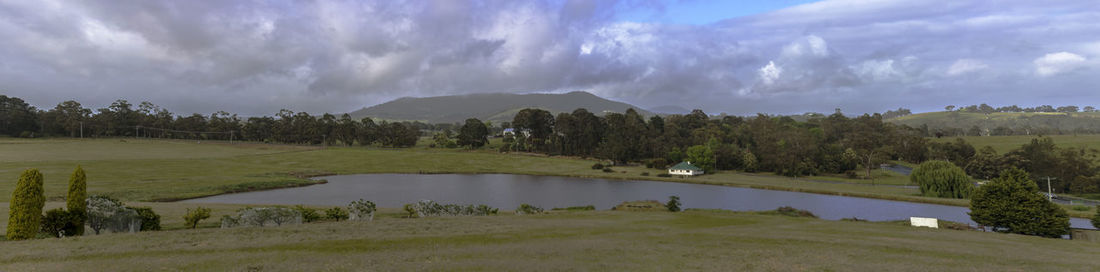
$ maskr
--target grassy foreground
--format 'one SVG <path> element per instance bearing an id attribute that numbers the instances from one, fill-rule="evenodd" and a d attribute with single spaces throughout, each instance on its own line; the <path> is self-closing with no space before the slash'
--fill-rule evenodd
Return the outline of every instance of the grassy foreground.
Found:
<path id="1" fill-rule="evenodd" d="M 806 218 L 718 211 L 658 212 L 568 212 L 543 215 L 402 219 L 389 214 L 370 222 L 335 222 L 264 228 L 207 229 L 0 242 L 0 271 L 97 269 L 111 271 L 179 270 L 186 271 L 292 271 L 315 270 L 351 271 L 438 270 L 615 270 L 626 271 L 677 270 L 738 271 L 750 270 L 893 271 L 1091 271 L 1100 265 L 1100 247 L 1093 243 L 994 233 L 916 228 L 885 223 L 829 221 Z"/>

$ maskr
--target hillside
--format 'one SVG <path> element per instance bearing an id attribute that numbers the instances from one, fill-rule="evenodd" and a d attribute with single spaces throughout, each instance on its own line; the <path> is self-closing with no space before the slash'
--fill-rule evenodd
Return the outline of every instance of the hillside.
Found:
<path id="1" fill-rule="evenodd" d="M 1100 132 L 1100 112 L 1057 113 L 1051 112 L 1028 113 L 1022 112 L 1001 112 L 988 114 L 964 112 L 928 112 L 886 119 L 890 122 L 916 127 L 927 125 L 930 130 L 953 128 L 962 129 L 961 133 L 967 133 L 970 128 L 977 126 L 984 134 L 1003 135 L 1052 134 L 1067 134 L 1075 132 L 1092 133 Z M 1013 130 L 1011 134 L 998 133 L 995 131 L 999 126 Z"/>
<path id="2" fill-rule="evenodd" d="M 641 114 L 648 116 L 653 114 L 631 104 L 608 100 L 586 92 L 571 92 L 563 94 L 506 94 L 502 93 L 428 97 L 422 98 L 403 98 L 351 112 L 352 117 L 357 118 L 369 117 L 387 120 L 420 121 L 431 123 L 448 123 L 461 122 L 468 118 L 477 118 L 486 121 L 511 121 L 515 113 L 525 108 L 538 108 L 550 111 L 555 115 L 562 112 L 570 112 L 578 108 L 584 108 L 598 115 L 608 112 L 623 112 L 632 107 Z"/>

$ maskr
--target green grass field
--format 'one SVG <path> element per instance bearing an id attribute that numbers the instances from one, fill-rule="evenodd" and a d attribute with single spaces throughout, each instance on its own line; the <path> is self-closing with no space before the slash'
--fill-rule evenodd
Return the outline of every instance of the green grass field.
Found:
<path id="1" fill-rule="evenodd" d="M 979 150 L 985 146 L 991 146 L 1000 154 L 1006 153 L 1028 143 L 1033 139 L 1039 138 L 1037 136 L 1015 135 L 1013 136 L 976 136 L 954 137 L 931 138 L 933 142 L 953 142 L 957 138 L 962 138 Z M 1044 135 L 1044 137 L 1050 137 L 1057 146 L 1065 148 L 1073 148 L 1100 149 L 1100 135 Z"/>
<path id="2" fill-rule="evenodd" d="M 307 270 L 348 271 L 465 270 L 488 271 L 577 270 L 660 271 L 704 270 L 711 271 L 944 271 L 967 270 L 990 271 L 1093 271 L 1100 266 L 1100 246 L 1094 243 L 994 233 L 908 227 L 890 223 L 832 221 L 752 213 L 713 211 L 690 211 L 681 213 L 596 211 L 592 212 L 565 212 L 540 215 L 401 219 L 394 214 L 384 215 L 372 222 L 334 222 L 263 228 L 203 229 L 0 242 L 0 271 L 76 270 L 141 271 L 157 270 L 208 271 L 300 271 Z"/>

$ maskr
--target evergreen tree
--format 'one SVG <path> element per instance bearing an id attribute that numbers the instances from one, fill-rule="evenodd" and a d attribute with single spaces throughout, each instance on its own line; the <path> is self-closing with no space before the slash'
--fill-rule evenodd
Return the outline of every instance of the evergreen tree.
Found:
<path id="1" fill-rule="evenodd" d="M 1065 211 L 1038 193 L 1038 187 L 1029 177 L 1028 172 L 1015 168 L 1004 171 L 996 178 L 974 191 L 971 202 L 971 219 L 980 225 L 992 227 L 994 231 L 1057 238 L 1068 233 L 1069 227 L 1069 217 Z"/>
<path id="2" fill-rule="evenodd" d="M 933 197 L 956 198 L 965 198 L 969 196 L 973 189 L 973 185 L 970 179 L 962 169 L 952 163 L 944 161 L 934 160 L 921 163 L 910 175 L 910 180 L 919 186 L 922 195 Z"/>
<path id="3" fill-rule="evenodd" d="M 12 195 L 12 199 L 9 208 L 9 220 L 6 233 L 6 238 L 10 240 L 18 240 L 34 238 L 40 230 L 43 208 L 45 201 L 43 189 L 43 175 L 36 169 L 30 169 L 23 172 Z"/>
<path id="4" fill-rule="evenodd" d="M 73 222 L 73 228 L 65 235 L 78 236 L 83 234 L 83 228 L 86 217 L 87 205 L 86 200 L 87 196 L 86 187 L 86 176 L 82 167 L 78 166 L 70 178 L 68 192 L 66 200 L 66 207 Z"/>

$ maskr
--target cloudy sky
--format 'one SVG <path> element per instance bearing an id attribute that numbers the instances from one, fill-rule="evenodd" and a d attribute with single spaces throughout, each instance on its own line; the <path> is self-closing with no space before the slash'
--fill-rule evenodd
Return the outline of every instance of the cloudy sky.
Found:
<path id="1" fill-rule="evenodd" d="M 907 0 L 611 1 L 416 0 L 412 1 L 42 1 L 0 0 L 0 94 L 20 97 L 43 109 L 65 100 L 76 100 L 96 109 L 118 99 L 152 102 L 179 114 L 225 110 L 246 115 L 271 115 L 283 108 L 312 112 L 347 112 L 400 97 L 495 92 L 522 93 L 584 91 L 645 107 L 672 105 L 733 114 L 827 112 L 839 107 L 848 113 L 877 112 L 903 107 L 926 112 L 951 104 L 1087 105 L 1100 103 L 1100 6 L 1093 1 L 1032 0 L 918 1 Z"/>

